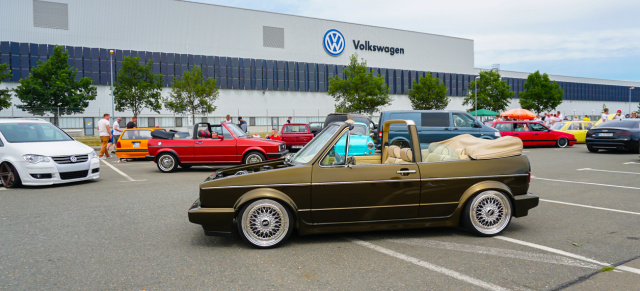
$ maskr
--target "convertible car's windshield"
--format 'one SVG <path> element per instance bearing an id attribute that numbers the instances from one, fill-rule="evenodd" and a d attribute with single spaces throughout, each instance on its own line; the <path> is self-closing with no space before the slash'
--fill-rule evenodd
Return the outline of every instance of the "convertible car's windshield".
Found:
<path id="1" fill-rule="evenodd" d="M 353 131 L 352 129 L 350 135 L 369 135 L 368 130 L 366 125 L 362 124 L 354 124 Z"/>
<path id="2" fill-rule="evenodd" d="M 238 138 L 243 138 L 248 136 L 246 133 L 235 124 L 232 124 L 228 123 L 226 124 L 230 131 Z"/>
<path id="3" fill-rule="evenodd" d="M 293 157 L 292 161 L 299 163 L 309 163 L 336 132 L 340 127 L 338 124 L 331 124 L 324 130 L 320 133 L 313 139 L 301 150 Z"/>

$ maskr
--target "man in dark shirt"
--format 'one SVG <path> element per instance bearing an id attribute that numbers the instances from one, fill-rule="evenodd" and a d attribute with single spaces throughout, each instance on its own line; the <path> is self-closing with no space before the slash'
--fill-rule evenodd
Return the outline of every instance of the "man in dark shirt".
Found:
<path id="1" fill-rule="evenodd" d="M 287 123 L 291 123 L 292 119 L 292 117 L 288 117 L 287 122 Z"/>
<path id="2" fill-rule="evenodd" d="M 128 121 L 126 128 L 128 129 L 133 128 L 137 128 L 137 123 L 136 125 L 137 119 L 137 117 L 133 117 L 129 123 Z"/>

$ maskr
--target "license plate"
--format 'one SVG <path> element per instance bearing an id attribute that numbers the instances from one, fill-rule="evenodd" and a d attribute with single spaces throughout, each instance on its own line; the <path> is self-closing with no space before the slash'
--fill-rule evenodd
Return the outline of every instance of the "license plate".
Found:
<path id="1" fill-rule="evenodd" d="M 291 147 L 295 149 L 299 149 L 303 148 L 303 146 L 297 145 Z"/>
<path id="2" fill-rule="evenodd" d="M 133 144 L 133 148 L 139 148 L 140 147 L 140 143 L 138 142 L 134 142 Z"/>
<path id="3" fill-rule="evenodd" d="M 613 133 L 599 133 L 598 136 L 605 137 L 612 137 L 613 135 Z"/>

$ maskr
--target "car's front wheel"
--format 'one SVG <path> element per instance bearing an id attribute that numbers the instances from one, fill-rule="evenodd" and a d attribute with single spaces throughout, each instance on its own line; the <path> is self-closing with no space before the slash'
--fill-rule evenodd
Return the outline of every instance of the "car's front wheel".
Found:
<path id="1" fill-rule="evenodd" d="M 563 137 L 562 137 L 557 140 L 557 146 L 560 148 L 565 148 L 569 143 L 568 139 Z"/>
<path id="2" fill-rule="evenodd" d="M 259 152 L 254 151 L 246 154 L 243 161 L 244 164 L 249 164 L 262 162 L 266 160 L 266 158 L 263 154 Z"/>
<path id="3" fill-rule="evenodd" d="M 168 153 L 164 153 L 159 156 L 157 160 L 157 166 L 160 171 L 163 172 L 167 173 L 175 171 L 177 169 L 178 165 L 176 157 L 172 154 Z"/>
<path id="4" fill-rule="evenodd" d="M 6 162 L 1 165 L 0 166 L 0 179 L 5 187 L 8 188 L 14 188 L 18 187 L 22 185 L 20 177 L 17 171 L 10 163 Z"/>
<path id="5" fill-rule="evenodd" d="M 587 148 L 589 152 L 597 153 L 599 150 L 599 149 L 592 147 L 594 146 L 587 145 Z"/>
<path id="6" fill-rule="evenodd" d="M 492 190 L 488 190 L 480 193 L 473 197 L 466 205 L 463 212 L 463 221 L 465 226 L 471 231 L 480 236 L 491 236 L 496 235 L 503 231 L 508 225 L 511 219 L 512 213 L 511 203 L 509 198 L 504 193 Z"/>
<path id="7" fill-rule="evenodd" d="M 261 199 L 244 205 L 240 211 L 237 219 L 239 233 L 244 240 L 254 247 L 259 248 L 269 248 L 278 246 L 285 242 L 287 238 L 291 235 L 293 228 L 292 215 L 288 208 L 277 201 L 269 199 Z"/>

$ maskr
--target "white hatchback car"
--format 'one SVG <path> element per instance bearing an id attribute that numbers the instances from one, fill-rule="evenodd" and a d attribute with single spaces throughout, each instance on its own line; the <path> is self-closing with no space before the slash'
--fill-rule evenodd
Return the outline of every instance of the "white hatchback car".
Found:
<path id="1" fill-rule="evenodd" d="M 94 179 L 99 178 L 99 160 L 94 150 L 90 147 L 73 139 L 63 131 L 49 122 L 39 119 L 0 119 L 0 179 L 3 185 L 8 188 L 17 187 L 21 185 L 48 185 Z"/>

